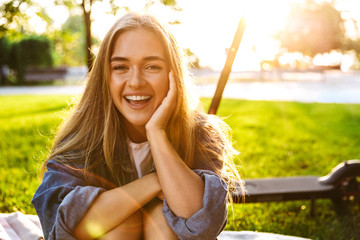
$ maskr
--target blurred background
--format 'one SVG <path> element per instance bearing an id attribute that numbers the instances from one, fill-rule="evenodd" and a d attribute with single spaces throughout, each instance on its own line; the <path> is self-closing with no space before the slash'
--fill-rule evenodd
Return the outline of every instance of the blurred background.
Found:
<path id="1" fill-rule="evenodd" d="M 18 85 L 62 79 L 68 80 L 84 75 L 89 67 L 103 37 L 114 21 L 129 11 L 148 12 L 157 16 L 162 22 L 167 23 L 188 56 L 195 76 L 201 82 L 215 82 L 226 60 L 227 52 L 233 39 L 239 21 L 242 16 L 246 19 L 246 29 L 237 56 L 233 65 L 231 79 L 235 81 L 290 81 L 309 80 L 313 81 L 336 80 L 340 78 L 353 79 L 360 67 L 360 3 L 355 0 L 280 0 L 273 1 L 259 0 L 250 1 L 230 0 L 199 0 L 195 1 L 187 0 L 107 0 L 103 1 L 91 0 L 0 0 L 0 85 Z"/>
<path id="2" fill-rule="evenodd" d="M 219 109 L 218 115 L 224 118 L 233 131 L 234 145 L 241 153 L 236 160 L 240 174 L 246 179 L 258 178 L 308 175 L 323 176 L 329 173 L 333 167 L 345 160 L 360 158 L 360 1 L 355 0 L 130 0 L 0 0 L 0 212 L 7 213 L 17 211 L 29 214 L 37 214 L 30 202 L 35 191 L 41 181 L 40 166 L 49 154 L 55 134 L 84 89 L 86 76 L 104 35 L 116 20 L 130 11 L 148 12 L 155 15 L 171 29 L 189 59 L 189 66 L 196 82 L 204 109 L 208 108 L 241 18 L 245 18 L 246 26 Z M 279 233 L 318 239 L 360 239 L 360 196 L 352 197 L 345 200 L 345 206 L 340 214 L 329 199 L 317 200 L 315 214 L 310 215 L 311 201 L 301 201 L 237 204 L 230 208 L 226 230 L 247 230 Z"/>

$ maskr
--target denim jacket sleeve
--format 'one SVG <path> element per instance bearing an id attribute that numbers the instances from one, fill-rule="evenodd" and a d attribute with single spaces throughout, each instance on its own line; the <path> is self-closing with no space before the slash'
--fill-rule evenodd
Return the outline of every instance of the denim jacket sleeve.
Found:
<path id="1" fill-rule="evenodd" d="M 51 160 L 47 165 L 48 170 L 44 175 L 43 181 L 35 193 L 32 202 L 40 219 L 44 234 L 45 239 L 75 239 L 72 234 L 75 227 L 76 227 L 83 217 L 92 203 L 99 194 L 105 191 L 105 189 L 99 187 L 89 186 L 86 183 L 80 172 L 74 169 L 69 168 L 64 165 Z"/>
<path id="2" fill-rule="evenodd" d="M 207 170 L 193 170 L 205 181 L 205 189 L 203 199 L 203 207 L 191 217 L 187 219 L 177 216 L 173 213 L 164 199 L 163 209 L 163 213 L 169 226 L 181 240 L 214 240 L 225 227 L 227 219 L 227 185 L 218 175 L 211 171 Z"/>

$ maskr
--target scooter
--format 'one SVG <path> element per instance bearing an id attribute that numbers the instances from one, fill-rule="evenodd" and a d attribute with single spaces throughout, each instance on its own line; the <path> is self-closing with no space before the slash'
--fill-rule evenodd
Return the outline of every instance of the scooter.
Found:
<path id="1" fill-rule="evenodd" d="M 243 202 L 247 203 L 296 200 L 311 200 L 311 215 L 314 215 L 316 199 L 324 198 L 331 199 L 339 211 L 343 208 L 343 203 L 347 200 L 356 199 L 360 202 L 360 160 L 354 159 L 356 160 L 348 160 L 335 166 L 328 175 L 320 177 L 318 176 L 301 176 L 289 177 L 269 178 L 251 179 L 245 180 L 245 191 L 246 189 L 245 200 L 242 195 L 240 189 L 232 194 L 235 203 Z"/>

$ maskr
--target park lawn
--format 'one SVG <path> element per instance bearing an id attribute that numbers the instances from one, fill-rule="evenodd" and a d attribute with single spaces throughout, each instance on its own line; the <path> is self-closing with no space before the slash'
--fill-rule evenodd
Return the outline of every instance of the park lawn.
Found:
<path id="1" fill-rule="evenodd" d="M 20 211 L 24 213 L 35 214 L 35 211 L 30 202 L 33 195 L 40 182 L 40 166 L 48 154 L 50 149 L 54 131 L 56 131 L 61 121 L 61 117 L 66 114 L 64 109 L 68 108 L 67 101 L 71 101 L 71 96 L 57 96 L 0 96 L 0 134 L 1 138 L 0 145 L 0 212 L 7 212 Z"/>
<path id="2" fill-rule="evenodd" d="M 218 115 L 222 116 L 232 129 L 236 148 L 241 152 L 237 160 L 240 172 L 244 178 L 256 178 L 290 176 L 307 175 L 323 176 L 329 173 L 333 167 L 345 160 L 354 159 L 360 159 L 360 105 L 340 104 L 331 104 L 258 101 L 243 101 L 226 99 L 221 102 Z M 278 233 L 305 237 L 315 239 L 360 239 L 360 205 L 350 201 L 349 213 L 341 216 L 336 214 L 331 200 L 317 200 L 315 216 L 311 218 L 310 211 L 310 201 L 301 201 L 245 204 L 234 204 L 233 208 L 229 208 L 229 217 L 226 230 L 247 230 Z M 204 106 L 209 106 L 210 100 L 204 100 Z"/>
<path id="3" fill-rule="evenodd" d="M 335 166 L 344 160 L 360 158 L 360 105 L 340 104 L 315 104 L 287 102 L 251 101 L 223 99 L 220 106 L 219 113 L 233 130 L 234 144 L 241 153 L 236 161 L 243 178 L 251 178 L 308 175 L 325 175 Z M 54 135 L 73 100 L 73 96 L 53 95 L 49 96 L 0 96 L 0 212 L 20 211 L 24 213 L 36 214 L 30 202 L 35 191 L 41 180 L 39 168 L 49 152 Z M 350 202 L 350 212 L 344 215 L 336 215 L 330 200 L 317 200 L 315 217 L 310 217 L 310 201 L 295 201 L 280 203 L 235 204 L 229 211 L 227 230 L 247 230 L 269 232 L 300 236 L 315 239 L 360 239 L 360 206 Z M 205 110 L 209 105 L 210 99 L 203 99 Z"/>

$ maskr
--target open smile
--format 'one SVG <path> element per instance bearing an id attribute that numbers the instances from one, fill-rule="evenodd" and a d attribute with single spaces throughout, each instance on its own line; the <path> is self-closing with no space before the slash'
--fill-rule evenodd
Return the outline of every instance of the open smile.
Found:
<path id="1" fill-rule="evenodd" d="M 151 98 L 151 96 L 147 96 L 141 95 L 143 96 L 137 95 L 129 95 L 124 97 L 125 99 L 131 106 L 136 107 L 141 107 L 148 103 Z"/>

